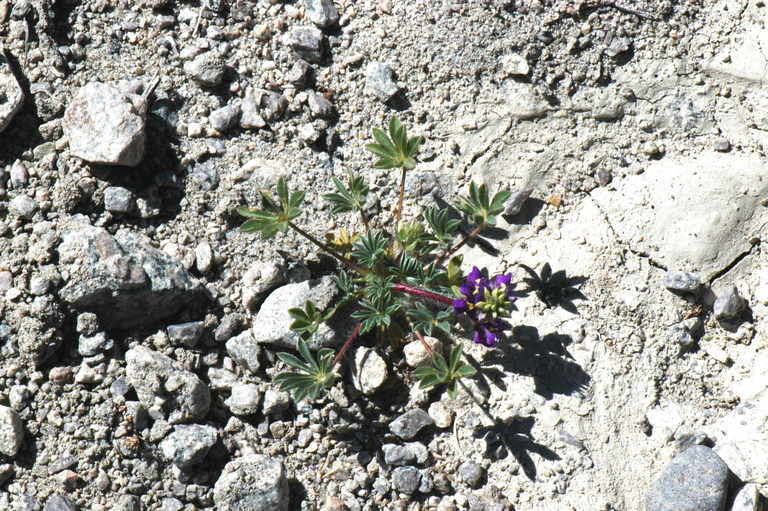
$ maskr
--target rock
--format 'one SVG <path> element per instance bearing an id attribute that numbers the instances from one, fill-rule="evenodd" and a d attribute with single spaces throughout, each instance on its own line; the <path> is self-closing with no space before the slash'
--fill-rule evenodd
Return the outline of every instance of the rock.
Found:
<path id="1" fill-rule="evenodd" d="M 311 66 L 301 59 L 300 61 L 295 62 L 289 71 L 284 76 L 285 83 L 286 82 L 293 85 L 298 89 L 303 89 L 308 85 L 311 77 Z"/>
<path id="2" fill-rule="evenodd" d="M 616 58 L 620 57 L 625 54 L 631 50 L 632 44 L 631 40 L 625 37 L 617 37 L 619 38 L 614 38 L 610 45 L 604 50 L 606 55 L 611 57 Z"/>
<path id="3" fill-rule="evenodd" d="M 207 425 L 191 424 L 189 425 L 176 425 L 173 430 L 160 444 L 160 448 L 166 459 L 181 469 L 185 470 L 202 463 L 207 455 L 211 447 L 216 443 L 218 436 L 216 428 Z"/>
<path id="4" fill-rule="evenodd" d="M 678 293 L 690 294 L 695 296 L 698 295 L 701 290 L 702 283 L 699 275 L 682 271 L 673 271 L 671 270 L 666 272 L 663 282 L 664 286 L 670 291 Z"/>
<path id="5" fill-rule="evenodd" d="M 758 486 L 753 483 L 748 483 L 738 490 L 734 498 L 730 511 L 761 511 L 763 507 L 761 503 L 762 498 L 758 490 Z"/>
<path id="6" fill-rule="evenodd" d="M 4 464 L 0 464 L 0 485 L 4 484 L 13 476 L 14 472 L 14 466 L 8 462 Z"/>
<path id="7" fill-rule="evenodd" d="M 215 484 L 213 498 L 217 511 L 287 511 L 290 499 L 288 483 L 282 463 L 273 458 L 264 455 L 252 454 L 229 462 L 224 468 L 219 478 Z"/>
<path id="8" fill-rule="evenodd" d="M 321 95 L 314 93 L 310 93 L 308 96 L 308 105 L 311 113 L 314 118 L 331 118 L 334 114 L 334 108 L 331 102 Z"/>
<path id="9" fill-rule="evenodd" d="M 130 231 L 121 230 L 113 237 L 105 229 L 77 223 L 74 228 L 65 231 L 58 249 L 60 263 L 70 276 L 59 294 L 63 300 L 76 309 L 96 313 L 107 327 L 124 328 L 151 323 L 173 315 L 204 299 L 203 289 L 198 282 L 190 277 L 180 262 L 152 246 L 147 238 Z"/>
<path id="10" fill-rule="evenodd" d="M 208 191 L 214 190 L 218 185 L 219 180 L 217 170 L 213 163 L 209 161 L 194 164 L 190 173 L 190 178 L 199 185 L 201 189 Z"/>
<path id="11" fill-rule="evenodd" d="M 507 86 L 506 103 L 507 114 L 513 119 L 522 120 L 528 120 L 543 117 L 549 110 L 549 105 L 537 95 L 531 85 L 514 83 Z"/>
<path id="12" fill-rule="evenodd" d="M 209 116 L 209 121 L 212 128 L 220 133 L 225 133 L 238 124 L 239 118 L 241 113 L 241 109 L 240 105 L 232 104 L 214 110 Z"/>
<path id="13" fill-rule="evenodd" d="M 21 110 L 24 100 L 24 92 L 11 70 L 10 66 L 6 58 L 3 54 L 2 48 L 0 48 L 0 133 L 2 133 L 8 126 L 17 113 Z"/>
<path id="14" fill-rule="evenodd" d="M 387 63 L 375 62 L 370 62 L 366 68 L 366 86 L 380 101 L 385 102 L 389 101 L 392 97 L 398 93 L 400 89 L 394 81 L 394 72 L 391 66 Z"/>
<path id="15" fill-rule="evenodd" d="M 25 186 L 28 182 L 29 178 L 29 174 L 26 165 L 20 160 L 16 160 L 11 167 L 9 175 L 9 182 L 12 188 L 19 188 Z"/>
<path id="16" fill-rule="evenodd" d="M 207 241 L 201 241 L 195 249 L 195 262 L 197 270 L 202 273 L 206 273 L 212 268 L 214 261 L 213 251 L 210 245 Z"/>
<path id="17" fill-rule="evenodd" d="M 76 330 L 77 332 L 88 336 L 95 335 L 99 329 L 98 317 L 92 313 L 87 312 L 78 314 L 76 322 Z"/>
<path id="18" fill-rule="evenodd" d="M 485 476 L 485 470 L 481 466 L 474 462 L 470 461 L 465 461 L 459 466 L 458 471 L 459 478 L 466 484 L 472 488 L 478 488 L 482 483 Z"/>
<path id="19" fill-rule="evenodd" d="M 278 347 L 295 349 L 299 335 L 289 329 L 293 320 L 287 310 L 291 308 L 302 308 L 307 300 L 312 301 L 319 310 L 325 310 L 331 303 L 337 292 L 334 280 L 328 276 L 321 279 L 285 285 L 275 290 L 266 298 L 253 322 L 251 332 L 254 340 L 258 343 L 265 343 L 272 344 Z M 325 346 L 332 346 L 338 342 L 337 337 L 333 331 L 321 327 L 317 335 L 313 336 L 309 344 L 312 350 Z"/>
<path id="20" fill-rule="evenodd" d="M 225 67 L 223 59 L 219 54 L 212 51 L 209 51 L 198 55 L 191 61 L 185 63 L 183 68 L 185 72 L 189 77 L 200 85 L 206 87 L 215 87 L 221 84 L 224 77 Z"/>
<path id="21" fill-rule="evenodd" d="M 8 211 L 19 218 L 30 220 L 38 209 L 38 205 L 35 200 L 22 193 L 13 198 L 8 204 Z"/>
<path id="22" fill-rule="evenodd" d="M 296 54 L 299 57 L 309 62 L 316 63 L 321 63 L 323 59 L 324 49 L 324 41 L 322 32 L 315 28 L 295 28 L 287 37 L 287 43 Z"/>
<path id="23" fill-rule="evenodd" d="M 180 364 L 169 357 L 142 346 L 138 346 L 126 352 L 126 378 L 135 389 L 141 403 L 150 410 L 157 406 L 171 423 L 177 423 L 204 419 L 208 413 L 211 399 L 208 387 L 194 374 L 183 369 Z"/>
<path id="24" fill-rule="evenodd" d="M 738 290 L 735 285 L 731 285 L 720 295 L 716 299 L 713 306 L 713 311 L 716 318 L 720 321 L 738 320 L 744 312 L 746 303 L 744 299 L 739 294 Z"/>
<path id="25" fill-rule="evenodd" d="M 285 111 L 288 103 L 286 98 L 279 93 L 267 91 L 263 91 L 260 99 L 261 114 L 267 122 L 271 122 L 275 121 L 281 117 Z"/>
<path id="26" fill-rule="evenodd" d="M 453 413 L 445 405 L 440 402 L 433 402 L 428 409 L 428 413 L 438 428 L 448 428 L 452 425 L 453 419 Z"/>
<path id="27" fill-rule="evenodd" d="M 383 385 L 388 376 L 387 364 L 378 354 L 375 350 L 365 347 L 360 347 L 355 351 L 352 368 L 353 383 L 356 389 L 366 395 L 372 395 Z"/>
<path id="28" fill-rule="evenodd" d="M 511 216 L 517 215 L 521 211 L 524 204 L 528 199 L 534 190 L 529 188 L 518 191 L 513 191 L 507 201 L 506 200 L 504 214 Z"/>
<path id="29" fill-rule="evenodd" d="M 768 389 L 760 392 L 751 399 L 742 401 L 734 410 L 711 426 L 704 428 L 704 432 L 715 441 L 715 451 L 733 473 L 743 482 L 753 482 L 759 485 L 762 493 L 768 492 L 768 466 L 757 453 L 768 452 L 768 431 L 764 428 L 768 420 Z"/>
<path id="30" fill-rule="evenodd" d="M 518 54 L 510 54 L 500 58 L 501 71 L 502 79 L 511 76 L 527 76 L 530 70 L 530 67 L 526 59 L 522 56 Z"/>
<path id="31" fill-rule="evenodd" d="M 106 187 L 104 191 L 104 206 L 106 210 L 112 213 L 125 214 L 132 212 L 135 208 L 135 196 L 131 191 L 125 188 L 116 186 Z"/>
<path id="32" fill-rule="evenodd" d="M 728 466 L 711 448 L 695 444 L 676 456 L 651 486 L 647 493 L 646 504 L 648 511 L 722 511 L 727 496 L 729 472 Z"/>
<path id="33" fill-rule="evenodd" d="M 140 502 L 138 497 L 131 495 L 122 495 L 117 499 L 116 506 L 113 511 L 141 511 Z"/>
<path id="34" fill-rule="evenodd" d="M 245 93 L 241 107 L 240 126 L 245 129 L 260 129 L 266 127 L 266 122 L 260 114 L 261 91 L 250 86 Z"/>
<path id="35" fill-rule="evenodd" d="M 316 142 L 321 135 L 312 123 L 307 123 L 299 127 L 298 132 L 299 138 L 306 144 L 310 145 Z"/>
<path id="36" fill-rule="evenodd" d="M 261 348 L 254 338 L 250 331 L 245 331 L 228 340 L 226 344 L 226 349 L 229 356 L 240 366 L 254 373 L 258 370 L 260 366 L 259 357 Z"/>
<path id="37" fill-rule="evenodd" d="M 24 438 L 24 429 L 20 418 L 16 412 L 10 408 L 5 406 L 0 406 L 0 454 L 10 457 L 15 457 L 23 442 Z"/>
<path id="38" fill-rule="evenodd" d="M 290 395 L 286 392 L 280 391 L 273 389 L 269 389 L 265 392 L 262 412 L 265 415 L 277 415 L 288 409 L 290 402 Z"/>
<path id="39" fill-rule="evenodd" d="M 718 152 L 723 152 L 723 153 L 731 151 L 731 144 L 729 140 L 721 137 L 716 140 L 713 146 L 713 149 Z"/>
<path id="40" fill-rule="evenodd" d="M 232 338 L 236 332 L 240 331 L 242 328 L 243 319 L 241 315 L 236 313 L 232 313 L 224 316 L 219 324 L 214 331 L 214 340 L 217 342 L 223 342 Z"/>
<path id="41" fill-rule="evenodd" d="M 393 470 L 392 475 L 392 485 L 395 490 L 403 493 L 412 494 L 416 492 L 421 482 L 421 473 L 417 468 L 409 466 L 404 467 L 399 467 Z"/>
<path id="42" fill-rule="evenodd" d="M 414 368 L 430 362 L 433 354 L 426 350 L 420 339 L 409 343 L 404 346 L 403 351 L 406 362 L 409 366 Z M 433 353 L 441 353 L 443 348 L 441 342 L 437 339 L 433 337 L 424 337 L 424 339 L 431 349 Z"/>
<path id="43" fill-rule="evenodd" d="M 310 20 L 317 26 L 322 29 L 330 27 L 338 23 L 339 19 L 339 13 L 332 0 L 305 0 L 306 9 Z"/>
<path id="44" fill-rule="evenodd" d="M 78 511 L 77 507 L 71 502 L 68 498 L 58 494 L 54 494 L 48 498 L 43 511 Z"/>
<path id="45" fill-rule="evenodd" d="M 194 321 L 167 326 L 167 335 L 172 344 L 179 346 L 194 347 L 200 339 L 204 330 L 204 323 L 201 321 Z"/>
<path id="46" fill-rule="evenodd" d="M 392 433 L 405 440 L 413 439 L 424 427 L 434 424 L 434 422 L 427 412 L 419 408 L 408 411 L 390 423 L 389 428 Z"/>
<path id="47" fill-rule="evenodd" d="M 114 345 L 113 340 L 107 337 L 106 333 L 102 332 L 99 332 L 92 336 L 80 335 L 78 341 L 78 353 L 84 357 L 88 357 L 96 355 L 112 349 Z"/>
<path id="48" fill-rule="evenodd" d="M 402 466 L 409 465 L 415 462 L 417 456 L 407 447 L 402 445 L 390 444 L 386 444 L 382 446 L 382 451 L 384 455 L 384 460 L 388 465 L 397 466 Z"/>
<path id="49" fill-rule="evenodd" d="M 224 403 L 234 415 L 252 415 L 258 412 L 260 408 L 259 406 L 261 399 L 261 392 L 258 386 L 254 384 L 245 384 L 241 383 L 232 386 L 230 397 Z"/>
<path id="50" fill-rule="evenodd" d="M 89 82 L 77 92 L 67 107 L 63 118 L 62 127 L 68 140 L 71 154 L 91 163 L 112 165 L 137 166 L 144 156 L 145 138 L 146 98 L 134 95 L 128 96 L 113 86 L 97 82 Z"/>

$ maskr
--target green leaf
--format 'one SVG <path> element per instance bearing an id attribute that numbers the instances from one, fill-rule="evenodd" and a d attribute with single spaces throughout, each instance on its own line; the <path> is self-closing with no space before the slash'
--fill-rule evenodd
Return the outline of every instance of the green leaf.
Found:
<path id="1" fill-rule="evenodd" d="M 280 178 L 277 185 L 278 199 L 277 203 L 268 191 L 261 191 L 262 209 L 243 207 L 237 209 L 238 213 L 249 219 L 240 228 L 245 232 L 261 232 L 264 238 L 271 238 L 278 232 L 285 232 L 293 220 L 301 214 L 299 207 L 303 201 L 304 192 L 289 193 L 286 178 Z"/>
<path id="2" fill-rule="evenodd" d="M 286 372 L 278 374 L 275 378 L 275 382 L 279 385 L 282 390 L 290 393 L 297 402 L 305 398 L 316 399 L 328 387 L 332 384 L 334 379 L 333 366 L 333 351 L 325 348 L 318 351 L 317 356 L 313 356 L 304 340 L 300 339 L 297 344 L 298 350 L 304 361 L 288 353 L 278 353 L 278 358 L 298 372 Z"/>
<path id="3" fill-rule="evenodd" d="M 383 233 L 379 231 L 370 231 L 358 239 L 353 247 L 353 255 L 358 262 L 364 266 L 372 269 L 385 257 L 389 244 L 387 239 Z"/>
<path id="4" fill-rule="evenodd" d="M 401 167 L 407 170 L 413 169 L 416 165 L 415 157 L 423 141 L 422 137 L 418 136 L 409 138 L 406 129 L 396 116 L 390 119 L 388 126 L 388 132 L 378 128 L 373 128 L 372 132 L 375 143 L 367 144 L 366 148 L 380 158 L 373 164 L 374 168 L 385 169 Z"/>

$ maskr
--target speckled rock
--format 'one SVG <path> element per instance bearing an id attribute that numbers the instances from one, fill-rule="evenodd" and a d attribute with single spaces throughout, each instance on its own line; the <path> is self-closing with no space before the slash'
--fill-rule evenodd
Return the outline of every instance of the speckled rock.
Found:
<path id="1" fill-rule="evenodd" d="M 254 454 L 230 461 L 224 468 L 214 487 L 214 501 L 217 511 L 287 511 L 290 501 L 288 481 L 285 476 L 285 471 L 282 463 L 276 459 L 267 456 Z"/>
<path id="2" fill-rule="evenodd" d="M 0 406 L 0 454 L 10 457 L 15 457 L 22 444 L 24 439 L 24 428 L 21 419 L 15 411 L 8 407 L 4 406 Z"/>
<path id="3" fill-rule="evenodd" d="M 305 0 L 306 8 L 310 21 L 320 28 L 325 28 L 330 27 L 338 23 L 339 17 L 339 13 L 332 0 Z"/>
<path id="4" fill-rule="evenodd" d="M 414 438 L 423 428 L 433 424 L 434 422 L 427 412 L 419 408 L 407 411 L 389 424 L 390 431 L 402 439 L 409 440 Z"/>
<path id="5" fill-rule="evenodd" d="M 365 395 L 371 395 L 377 391 L 384 383 L 388 376 L 387 364 L 375 350 L 364 347 L 360 347 L 355 351 L 353 360 L 352 371 L 354 386 Z"/>
<path id="6" fill-rule="evenodd" d="M 24 101 L 24 94 L 23 90 L 13 74 L 2 51 L 0 49 L 0 99 L 0 132 L 1 132 L 9 125 L 16 114 L 20 111 Z"/>

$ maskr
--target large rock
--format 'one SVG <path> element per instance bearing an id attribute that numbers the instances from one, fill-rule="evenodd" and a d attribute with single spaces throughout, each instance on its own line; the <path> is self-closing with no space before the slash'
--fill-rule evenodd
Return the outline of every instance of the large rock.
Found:
<path id="1" fill-rule="evenodd" d="M 289 488 L 282 463 L 272 458 L 262 455 L 250 455 L 229 462 L 225 467 L 215 485 L 214 492 L 214 500 L 217 511 L 287 511 L 289 504 Z"/>
<path id="2" fill-rule="evenodd" d="M 195 374 L 182 368 L 178 362 L 167 356 L 142 346 L 138 346 L 126 352 L 126 376 L 129 383 L 135 388 L 138 398 L 147 409 L 159 411 L 172 423 L 186 422 L 204 419 L 208 413 L 211 401 L 210 390 Z"/>
<path id="3" fill-rule="evenodd" d="M 11 457 L 16 455 L 22 444 L 24 437 L 24 430 L 22 422 L 17 413 L 10 408 L 5 406 L 0 406 L 0 454 Z"/>
<path id="4" fill-rule="evenodd" d="M 768 453 L 768 430 L 766 426 L 768 422 L 768 388 L 758 394 L 750 400 L 744 399 L 741 404 L 730 413 L 711 426 L 705 429 L 705 433 L 715 441 L 715 451 L 725 462 L 733 473 L 743 482 L 753 482 L 758 484 L 762 493 L 768 495 L 768 465 L 765 453 Z M 765 377 L 763 373 L 763 383 Z"/>
<path id="5" fill-rule="evenodd" d="M 0 48 L 0 133 L 6 128 L 14 117 L 21 109 L 24 99 L 24 94 L 22 89 L 12 72 L 8 63 Z"/>
<path id="6" fill-rule="evenodd" d="M 591 195 L 607 217 L 617 234 L 632 245 L 634 249 L 644 252 L 668 267 L 695 269 L 701 273 L 705 281 L 751 248 L 750 240 L 759 236 L 762 226 L 761 201 L 768 193 L 768 181 L 764 177 L 768 171 L 768 164 L 756 157 L 708 152 L 689 157 L 669 158 L 649 163 L 644 174 L 628 176 L 619 183 L 615 192 L 599 187 Z"/>
<path id="7" fill-rule="evenodd" d="M 127 95 L 111 85 L 98 82 L 89 82 L 77 92 L 65 111 L 62 126 L 68 139 L 71 154 L 92 163 L 131 166 L 136 166 L 144 157 L 146 103 L 142 97 L 134 95 Z"/>
<path id="8" fill-rule="evenodd" d="M 331 304 L 337 291 L 336 287 L 331 277 L 323 277 L 322 279 L 290 284 L 281 287 L 272 292 L 264 301 L 253 323 L 251 332 L 254 340 L 258 343 L 267 343 L 286 348 L 295 348 L 299 335 L 289 329 L 294 320 L 287 311 L 291 308 L 303 308 L 306 301 L 312 301 L 318 309 L 324 310 Z M 317 334 L 311 340 L 309 344 L 312 349 L 324 346 L 333 345 L 337 340 L 336 333 L 322 325 Z"/>
<path id="9" fill-rule="evenodd" d="M 211 447 L 216 443 L 218 435 L 216 428 L 206 425 L 192 424 L 190 425 L 176 425 L 171 433 L 161 442 L 160 447 L 166 459 L 172 462 L 181 469 L 187 469 L 203 462 Z"/>
<path id="10" fill-rule="evenodd" d="M 695 445 L 676 456 L 664 470 L 648 491 L 646 502 L 648 511 L 722 511 L 727 496 L 729 472 L 728 467 L 709 446 Z"/>
<path id="11" fill-rule="evenodd" d="M 62 242 L 58 248 L 60 264 L 64 265 L 69 275 L 66 285 L 60 290 L 60 297 L 76 309 L 97 313 L 104 326 L 116 328 L 126 328 L 140 324 L 144 325 L 176 314 L 182 309 L 203 298 L 203 290 L 199 283 L 190 277 L 180 262 L 150 245 L 149 239 L 129 231 L 120 231 L 114 237 L 102 228 L 79 224 L 62 235 Z"/>

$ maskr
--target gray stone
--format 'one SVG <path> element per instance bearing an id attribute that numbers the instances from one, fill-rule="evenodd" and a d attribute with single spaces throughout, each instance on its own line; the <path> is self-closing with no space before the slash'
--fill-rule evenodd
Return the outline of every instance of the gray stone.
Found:
<path id="1" fill-rule="evenodd" d="M 384 460 L 388 465 L 397 466 L 404 466 L 413 464 L 416 460 L 416 454 L 410 449 L 407 446 L 394 444 L 386 444 L 382 446 L 382 451 L 384 455 Z"/>
<path id="2" fill-rule="evenodd" d="M 114 345 L 113 340 L 107 337 L 106 333 L 100 332 L 92 336 L 80 335 L 78 341 L 78 353 L 84 357 L 88 357 L 96 355 L 112 349 Z"/>
<path id="3" fill-rule="evenodd" d="M 138 497 L 131 495 L 123 495 L 118 497 L 114 511 L 141 511 L 140 502 Z"/>
<path id="4" fill-rule="evenodd" d="M 295 28 L 287 37 L 287 43 L 296 54 L 301 58 L 309 62 L 316 63 L 322 62 L 324 51 L 324 41 L 322 32 L 315 28 Z"/>
<path id="5" fill-rule="evenodd" d="M 8 462 L 4 464 L 0 464 L 0 485 L 4 484 L 13 476 L 14 472 L 14 466 Z"/>
<path id="6" fill-rule="evenodd" d="M 198 282 L 190 277 L 180 262 L 152 246 L 147 238 L 128 230 L 121 230 L 113 237 L 105 229 L 77 223 L 73 228 L 65 231 L 58 249 L 60 265 L 70 275 L 59 296 L 75 309 L 97 313 L 105 327 L 126 328 L 140 324 L 145 325 L 176 314 L 182 309 L 204 299 L 203 289 Z"/>
<path id="7" fill-rule="evenodd" d="M 303 60 L 300 60 L 295 62 L 289 71 L 285 74 L 284 79 L 286 82 L 295 86 L 299 89 L 305 88 L 308 84 L 310 80 L 311 66 Z"/>
<path id="8" fill-rule="evenodd" d="M 36 274 L 30 277 L 29 285 L 29 289 L 30 293 L 34 296 L 41 296 L 45 294 L 49 291 L 51 285 L 51 281 L 44 275 Z"/>
<path id="9" fill-rule="evenodd" d="M 392 68 L 388 63 L 374 62 L 370 62 L 366 68 L 366 86 L 381 102 L 386 102 L 396 95 L 400 89 L 394 81 L 394 72 Z"/>
<path id="10" fill-rule="evenodd" d="M 334 112 L 333 104 L 322 95 L 314 93 L 310 93 L 308 96 L 308 106 L 313 117 L 318 118 L 328 118 L 333 116 Z"/>
<path id="11" fill-rule="evenodd" d="M 534 190 L 529 188 L 519 191 L 513 191 L 505 204 L 504 214 L 511 216 L 517 215 L 521 211 L 524 204 L 528 199 Z"/>
<path id="12" fill-rule="evenodd" d="M 365 347 L 360 347 L 355 351 L 353 361 L 352 369 L 353 382 L 356 389 L 366 395 L 372 395 L 384 384 L 388 376 L 387 364 L 377 352 L 373 349 Z"/>
<path id="13" fill-rule="evenodd" d="M 332 0 L 305 0 L 306 8 L 310 21 L 320 28 L 328 28 L 338 23 L 339 19 L 339 13 Z"/>
<path id="14" fill-rule="evenodd" d="M 711 448 L 700 445 L 695 445 L 678 454 L 664 470 L 648 490 L 646 504 L 648 511 L 722 511 L 727 496 L 729 472 L 728 466 Z"/>
<path id="15" fill-rule="evenodd" d="M 224 62 L 221 56 L 215 52 L 211 51 L 197 55 L 192 61 L 184 63 L 184 72 L 193 80 L 200 85 L 206 87 L 216 87 L 222 83 L 224 76 L 225 67 Z"/>
<path id="16" fill-rule="evenodd" d="M 180 364 L 169 357 L 151 350 L 143 346 L 138 346 L 126 352 L 126 378 L 135 389 L 141 403 L 150 410 L 158 407 L 171 423 L 177 423 L 204 419 L 208 412 L 211 400 L 209 388 L 194 374 L 183 369 Z"/>
<path id="17" fill-rule="evenodd" d="M 212 268 L 214 261 L 214 255 L 210 243 L 203 241 L 195 247 L 195 263 L 197 270 L 202 273 L 206 273 Z"/>
<path id="18" fill-rule="evenodd" d="M 16 160 L 11 167 L 9 177 L 9 182 L 12 188 L 19 188 L 24 186 L 28 183 L 29 175 L 26 165 L 20 160 Z"/>
<path id="19" fill-rule="evenodd" d="M 432 492 L 434 488 L 434 482 L 430 472 L 424 469 L 420 471 L 420 483 L 418 489 L 419 493 L 427 494 Z"/>
<path id="20" fill-rule="evenodd" d="M 549 111 L 550 107 L 536 92 L 530 84 L 520 83 L 510 83 L 505 87 L 506 91 L 506 102 L 505 106 L 507 115 L 513 119 L 522 120 L 529 120 L 543 117 Z"/>
<path id="21" fill-rule="evenodd" d="M 718 152 L 729 152 L 732 146 L 729 140 L 721 137 L 716 140 L 713 146 L 713 149 Z"/>
<path id="22" fill-rule="evenodd" d="M 420 408 L 416 408 L 408 411 L 390 423 L 389 428 L 392 433 L 405 440 L 413 439 L 423 428 L 434 424 L 434 422 L 427 412 Z"/>
<path id="23" fill-rule="evenodd" d="M 208 425 L 191 424 L 189 425 L 175 425 L 173 431 L 160 443 L 160 449 L 167 460 L 172 462 L 182 470 L 188 469 L 203 462 L 210 449 L 217 441 L 217 429 Z"/>
<path id="24" fill-rule="evenodd" d="M 0 406 L 0 454 L 10 457 L 15 457 L 22 444 L 24 439 L 24 429 L 20 418 L 16 412 L 10 408 L 5 406 Z"/>
<path id="25" fill-rule="evenodd" d="M 67 107 L 63 119 L 62 127 L 68 140 L 71 154 L 91 163 L 128 166 L 137 166 L 144 156 L 145 138 L 146 98 L 134 95 L 128 96 L 113 86 L 97 82 L 89 82 L 77 92 Z"/>
<path id="26" fill-rule="evenodd" d="M 403 347 L 403 352 L 407 365 L 414 368 L 429 363 L 432 359 L 432 353 L 442 353 L 443 346 L 441 341 L 433 337 L 426 336 L 424 339 L 425 343 L 431 348 L 427 350 L 423 343 L 419 340 L 413 341 L 407 344 Z"/>
<path id="27" fill-rule="evenodd" d="M 698 295 L 701 290 L 702 283 L 699 275 L 682 271 L 673 271 L 671 270 L 666 272 L 663 282 L 664 286 L 669 290 L 673 292 L 689 294 L 694 295 Z"/>
<path id="28" fill-rule="evenodd" d="M 298 128 L 298 134 L 300 139 L 305 143 L 309 145 L 313 144 L 317 141 L 321 134 L 315 127 L 312 123 L 306 123 Z"/>
<path id="29" fill-rule="evenodd" d="M 281 117 L 285 111 L 288 103 L 286 98 L 279 93 L 267 91 L 263 91 L 259 104 L 260 104 L 261 114 L 267 122 L 271 122 L 275 121 Z"/>
<path id="30" fill-rule="evenodd" d="M 181 511 L 184 507 L 184 505 L 179 499 L 171 497 L 162 498 L 162 502 L 161 506 L 160 511 Z"/>
<path id="31" fill-rule="evenodd" d="M 615 58 L 620 57 L 630 51 L 632 44 L 631 39 L 624 37 L 617 37 L 619 38 L 614 38 L 610 45 L 605 49 L 605 53 L 609 56 Z"/>
<path id="32" fill-rule="evenodd" d="M 42 511 L 78 511 L 78 508 L 66 497 L 59 494 L 54 494 L 48 498 L 44 507 Z"/>
<path id="33" fill-rule="evenodd" d="M 258 385 L 240 383 L 232 386 L 230 397 L 224 403 L 234 415 L 251 415 L 257 413 L 260 409 L 259 405 L 261 401 L 261 392 Z"/>
<path id="34" fill-rule="evenodd" d="M 261 107 L 261 99 L 263 92 L 250 86 L 246 91 L 243 99 L 241 107 L 240 126 L 245 129 L 259 129 L 263 128 L 267 125 L 265 120 L 261 115 L 260 111 Z"/>
<path id="35" fill-rule="evenodd" d="M 250 331 L 245 331 L 229 339 L 226 344 L 226 349 L 229 356 L 240 366 L 252 372 L 257 372 L 260 366 L 259 357 L 261 348 Z"/>
<path id="36" fill-rule="evenodd" d="M 269 389 L 264 393 L 264 398 L 262 412 L 265 415 L 277 415 L 287 410 L 290 404 L 290 395 L 286 392 L 273 389 Z"/>
<path id="37" fill-rule="evenodd" d="M 30 220 L 38 209 L 38 205 L 35 200 L 22 193 L 13 198 L 8 204 L 8 209 L 12 214 L 24 219 Z"/>
<path id="38" fill-rule="evenodd" d="M 0 49 L 0 133 L 5 130 L 17 113 L 21 110 L 24 100 L 24 92 L 11 70 L 10 66 L 3 53 Z"/>
<path id="39" fill-rule="evenodd" d="M 688 329 L 680 325 L 673 325 L 667 330 L 670 336 L 681 348 L 683 350 L 692 349 L 696 344 L 696 340 Z"/>
<path id="40" fill-rule="evenodd" d="M 745 311 L 746 302 L 739 294 L 738 290 L 735 285 L 731 285 L 720 295 L 716 299 L 713 306 L 713 311 L 716 318 L 721 321 L 738 320 Z"/>
<path id="41" fill-rule="evenodd" d="M 167 326 L 167 331 L 168 337 L 172 344 L 179 346 L 193 347 L 199 342 L 204 330 L 204 323 L 201 321 L 194 321 Z"/>
<path id="42" fill-rule="evenodd" d="M 219 183 L 217 168 L 209 161 L 194 164 L 189 175 L 203 190 L 210 191 L 216 189 Z"/>
<path id="43" fill-rule="evenodd" d="M 107 211 L 119 214 L 126 214 L 132 212 L 135 207 L 135 196 L 131 191 L 125 188 L 116 186 L 106 187 L 104 194 L 104 206 Z"/>
<path id="44" fill-rule="evenodd" d="M 753 483 L 748 483 L 738 490 L 734 498 L 730 511 L 761 511 L 763 507 L 761 502 L 762 498 L 758 490 L 758 486 Z"/>
<path id="45" fill-rule="evenodd" d="M 252 454 L 229 462 L 224 468 L 219 478 L 215 483 L 213 500 L 217 511 L 287 511 L 290 501 L 289 488 L 282 463 L 275 459 L 264 455 Z"/>
<path id="46" fill-rule="evenodd" d="M 32 393 L 23 385 L 13 385 L 8 393 L 8 398 L 11 408 L 16 411 L 21 411 L 28 403 Z"/>
<path id="47" fill-rule="evenodd" d="M 242 328 L 243 320 L 242 316 L 236 313 L 232 313 L 224 316 L 219 324 L 214 331 L 214 340 L 217 342 L 223 342 L 232 338 L 236 332 Z"/>
<path id="48" fill-rule="evenodd" d="M 485 471 L 483 467 L 472 461 L 465 461 L 459 466 L 458 471 L 459 478 L 466 484 L 472 488 L 478 488 L 482 483 L 485 476 Z"/>
<path id="49" fill-rule="evenodd" d="M 395 468 L 392 473 L 392 487 L 397 491 L 408 494 L 414 494 L 418 489 L 421 482 L 421 473 L 417 468 L 410 466 Z"/>
<path id="50" fill-rule="evenodd" d="M 209 120 L 211 127 L 220 133 L 225 133 L 238 124 L 241 111 L 240 105 L 232 104 L 214 110 L 209 116 Z"/>
<path id="51" fill-rule="evenodd" d="M 526 59 L 522 56 L 518 54 L 509 54 L 500 59 L 502 77 L 505 78 L 511 76 L 527 76 L 530 70 L 530 67 Z"/>
<path id="52" fill-rule="evenodd" d="M 98 318 L 96 314 L 88 312 L 78 314 L 76 322 L 76 332 L 89 336 L 98 333 L 99 327 Z"/>
<path id="53" fill-rule="evenodd" d="M 275 290 L 266 298 L 253 322 L 251 331 L 254 339 L 257 343 L 268 343 L 281 347 L 295 349 L 299 335 L 290 329 L 293 319 L 287 311 L 291 308 L 302 308 L 307 300 L 312 301 L 318 309 L 325 310 L 331 303 L 337 292 L 334 280 L 328 276 L 321 279 L 285 285 Z M 321 327 L 317 334 L 309 342 L 311 350 L 324 346 L 332 346 L 340 341 L 331 329 Z"/>

